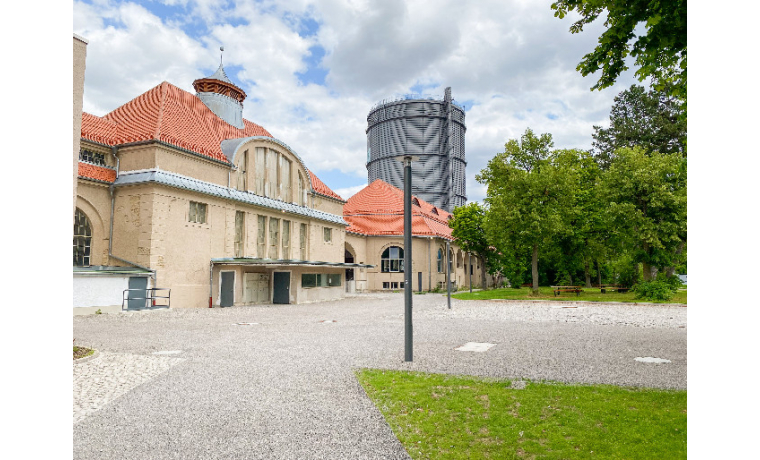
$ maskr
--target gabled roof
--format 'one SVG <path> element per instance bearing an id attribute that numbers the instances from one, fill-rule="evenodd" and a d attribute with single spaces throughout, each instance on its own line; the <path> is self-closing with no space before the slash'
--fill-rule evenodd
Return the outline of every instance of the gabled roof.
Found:
<path id="1" fill-rule="evenodd" d="M 404 195 L 403 191 L 381 180 L 377 179 L 349 199 L 344 206 L 344 218 L 349 224 L 346 231 L 360 234 L 377 236 L 382 235 L 403 235 L 403 218 L 404 206 L 403 199 Z M 438 214 L 433 213 L 434 205 L 416 197 L 420 206 L 412 205 L 412 234 L 419 236 L 434 236 L 452 240 L 452 229 L 447 225 L 451 214 L 441 209 L 437 209 Z"/>
<path id="2" fill-rule="evenodd" d="M 150 140 L 161 141 L 227 163 L 227 159 L 221 149 L 221 142 L 226 139 L 259 136 L 272 137 L 270 133 L 261 126 L 244 119 L 244 129 L 239 129 L 227 123 L 218 117 L 196 96 L 167 82 L 158 85 L 102 117 L 98 117 L 87 113 L 83 114 L 82 131 L 82 138 L 107 145 L 117 145 Z"/>
<path id="3" fill-rule="evenodd" d="M 325 184 L 310 170 L 308 170 L 311 182 L 312 188 L 316 193 L 335 199 L 345 202 L 345 200 L 333 191 Z"/>

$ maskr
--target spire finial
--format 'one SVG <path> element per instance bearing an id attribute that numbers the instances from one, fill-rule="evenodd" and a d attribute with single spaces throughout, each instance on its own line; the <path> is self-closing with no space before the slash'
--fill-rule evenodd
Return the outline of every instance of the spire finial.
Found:
<path id="1" fill-rule="evenodd" d="M 224 64 L 223 63 L 223 57 L 224 47 L 222 46 L 220 46 L 220 52 L 221 50 L 220 57 L 220 65 Z"/>

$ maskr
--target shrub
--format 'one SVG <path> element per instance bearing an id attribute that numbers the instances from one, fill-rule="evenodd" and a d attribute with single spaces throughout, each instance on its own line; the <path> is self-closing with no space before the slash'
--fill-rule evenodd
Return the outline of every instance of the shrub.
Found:
<path id="1" fill-rule="evenodd" d="M 669 301 L 675 294 L 678 287 L 663 279 L 657 279 L 650 281 L 641 281 L 634 286 L 635 298 L 653 301 Z"/>

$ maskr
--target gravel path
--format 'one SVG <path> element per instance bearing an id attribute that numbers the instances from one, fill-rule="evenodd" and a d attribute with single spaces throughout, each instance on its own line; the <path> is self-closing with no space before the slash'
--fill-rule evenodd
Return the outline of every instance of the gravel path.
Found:
<path id="1" fill-rule="evenodd" d="M 675 306 L 489 301 L 471 302 L 454 300 L 452 310 L 447 310 L 445 295 L 414 295 L 414 363 L 404 363 L 403 294 L 369 294 L 334 302 L 305 305 L 193 309 L 73 317 L 76 343 L 101 350 L 101 357 L 75 366 L 74 458 L 408 458 L 407 454 L 354 377 L 355 369 L 366 367 L 502 377 L 686 389 L 686 308 Z M 496 344 L 484 353 L 456 351 L 468 341 Z M 634 360 L 645 356 L 669 360 L 668 364 L 652 364 Z"/>

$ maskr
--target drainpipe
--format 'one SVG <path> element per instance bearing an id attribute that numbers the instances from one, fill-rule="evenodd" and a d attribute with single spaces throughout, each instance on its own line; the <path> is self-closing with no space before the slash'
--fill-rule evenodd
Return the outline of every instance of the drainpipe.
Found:
<path id="1" fill-rule="evenodd" d="M 209 287 L 209 308 L 212 308 L 213 302 L 212 284 L 213 280 L 213 261 L 210 261 L 210 266 Z"/>
<path id="2" fill-rule="evenodd" d="M 157 287 L 157 273 L 156 271 L 133 262 L 126 260 L 114 255 L 112 249 L 113 237 L 115 200 L 114 189 L 115 182 L 110 184 L 109 191 L 111 198 L 111 206 L 109 230 L 109 243 L 108 256 L 121 262 L 149 271 L 151 274 L 150 276 L 153 282 L 153 287 Z M 111 146 L 111 152 L 116 160 L 116 180 L 119 176 L 119 159 L 116 153 L 117 150 L 115 146 Z"/>

